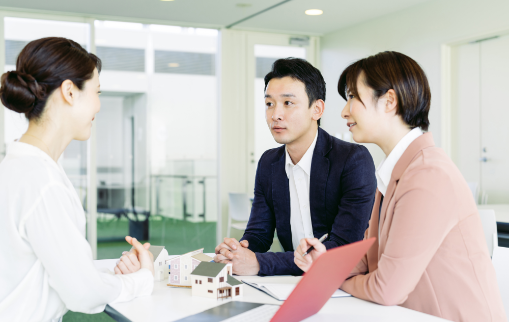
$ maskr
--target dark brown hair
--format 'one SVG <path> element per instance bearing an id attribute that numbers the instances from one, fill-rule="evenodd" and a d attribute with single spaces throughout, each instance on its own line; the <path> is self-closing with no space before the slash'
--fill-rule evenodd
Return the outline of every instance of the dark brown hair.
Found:
<path id="1" fill-rule="evenodd" d="M 430 109 L 431 93 L 426 75 L 420 66 L 414 60 L 407 56 L 398 52 L 386 51 L 360 60 L 352 64 L 345 69 L 341 75 L 338 84 L 338 93 L 346 100 L 348 100 L 347 95 L 350 93 L 360 100 L 357 88 L 357 81 L 360 74 L 364 72 L 364 80 L 365 85 L 374 91 L 373 97 L 375 101 L 385 94 L 392 88 L 397 95 L 398 103 L 396 114 L 401 116 L 406 123 L 412 128 L 419 127 L 427 132 L 429 125 L 428 114 Z"/>
<path id="2" fill-rule="evenodd" d="M 49 37 L 32 41 L 25 46 L 17 58 L 16 70 L 4 73 L 1 78 L 0 98 L 4 106 L 18 113 L 24 113 L 29 120 L 38 120 L 43 113 L 48 97 L 66 80 L 70 80 L 82 91 L 84 82 L 92 78 L 95 67 L 100 71 L 101 67 L 101 61 L 97 56 L 88 52 L 73 40 L 57 37 Z"/>

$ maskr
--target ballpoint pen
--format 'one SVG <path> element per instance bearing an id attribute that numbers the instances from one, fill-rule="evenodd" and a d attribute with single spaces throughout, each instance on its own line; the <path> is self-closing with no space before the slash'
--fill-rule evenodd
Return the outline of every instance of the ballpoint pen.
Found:
<path id="1" fill-rule="evenodd" d="M 305 256 L 314 249 L 314 246 L 311 246 L 302 256 L 304 257 Z M 326 234 L 322 236 L 319 240 L 320 243 L 322 243 L 328 236 L 327 232 Z"/>

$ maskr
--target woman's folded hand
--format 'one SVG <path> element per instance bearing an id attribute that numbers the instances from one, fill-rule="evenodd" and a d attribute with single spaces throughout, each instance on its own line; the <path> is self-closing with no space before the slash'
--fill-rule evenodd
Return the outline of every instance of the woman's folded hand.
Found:
<path id="1" fill-rule="evenodd" d="M 142 268 L 146 268 L 154 274 L 153 259 L 153 255 L 149 250 L 150 244 L 148 243 L 142 244 L 134 238 L 126 235 L 126 241 L 133 246 L 132 250 L 128 252 L 124 252 L 122 256 L 119 260 L 114 270 L 116 274 L 128 274 L 133 273 L 137 271 Z"/>

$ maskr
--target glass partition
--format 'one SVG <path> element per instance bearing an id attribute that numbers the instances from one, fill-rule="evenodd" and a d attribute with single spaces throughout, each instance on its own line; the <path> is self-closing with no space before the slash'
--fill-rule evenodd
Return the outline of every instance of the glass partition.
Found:
<path id="1" fill-rule="evenodd" d="M 102 90 L 101 111 L 96 118 L 97 126 L 98 230 L 98 258 L 117 258 L 126 247 L 123 237 L 129 234 L 158 245 L 166 246 L 170 254 L 179 254 L 201 248 L 208 252 L 214 251 L 217 214 L 217 83 L 216 71 L 217 30 L 103 21 L 95 21 L 95 28 L 97 55 L 103 60 L 103 70 L 100 77 Z"/>

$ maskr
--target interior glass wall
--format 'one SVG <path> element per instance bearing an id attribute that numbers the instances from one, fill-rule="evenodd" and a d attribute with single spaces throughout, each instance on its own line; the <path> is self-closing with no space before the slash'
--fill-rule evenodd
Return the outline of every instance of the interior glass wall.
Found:
<path id="1" fill-rule="evenodd" d="M 102 90 L 101 111 L 97 116 L 98 240 L 98 259 L 118 257 L 125 248 L 124 235 L 130 234 L 156 245 L 165 245 L 170 254 L 179 254 L 205 247 L 205 252 L 212 252 L 215 246 L 217 211 L 217 83 L 216 71 L 217 30 L 106 21 L 95 21 L 95 38 L 97 54 L 103 62 L 103 69 L 100 77 Z"/>

